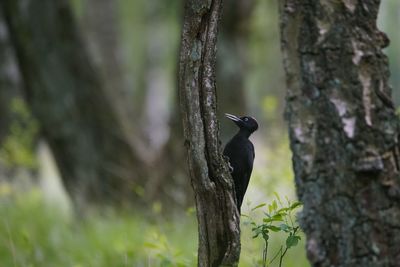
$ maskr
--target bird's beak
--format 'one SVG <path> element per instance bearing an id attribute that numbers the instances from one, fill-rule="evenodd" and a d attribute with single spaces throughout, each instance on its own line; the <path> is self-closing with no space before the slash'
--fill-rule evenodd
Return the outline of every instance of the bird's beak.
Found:
<path id="1" fill-rule="evenodd" d="M 238 117 L 234 115 L 226 113 L 225 116 L 229 119 L 235 122 L 241 122 L 242 120 Z"/>

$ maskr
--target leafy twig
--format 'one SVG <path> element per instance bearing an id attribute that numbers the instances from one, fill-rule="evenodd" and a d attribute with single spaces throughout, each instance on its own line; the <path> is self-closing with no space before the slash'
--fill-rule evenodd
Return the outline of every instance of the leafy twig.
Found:
<path id="1" fill-rule="evenodd" d="M 291 203 L 287 198 L 287 206 L 284 206 L 278 194 L 275 194 L 276 198 L 272 203 L 268 205 L 265 202 L 254 207 L 251 211 L 267 207 L 266 211 L 264 211 L 264 217 L 261 224 L 257 224 L 250 216 L 244 216 L 249 219 L 252 226 L 253 238 L 256 238 L 260 236 L 264 239 L 264 247 L 262 257 L 262 266 L 266 267 L 273 263 L 279 257 L 279 267 L 281 267 L 283 259 L 290 248 L 296 246 L 301 238 L 298 234 L 299 226 L 292 218 L 292 212 L 301 206 L 302 204 L 298 201 Z M 287 234 L 286 242 L 285 246 L 281 245 L 280 249 L 275 253 L 272 259 L 268 260 L 268 254 L 269 238 L 271 232 L 283 232 Z"/>

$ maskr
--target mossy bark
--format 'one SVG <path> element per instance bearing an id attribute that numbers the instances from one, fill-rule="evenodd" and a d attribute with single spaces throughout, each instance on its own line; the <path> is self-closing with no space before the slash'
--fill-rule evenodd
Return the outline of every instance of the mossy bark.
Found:
<path id="1" fill-rule="evenodd" d="M 195 194 L 198 221 L 199 225 L 199 239 L 198 266 L 236 266 L 239 260 L 240 248 L 239 214 L 235 204 L 233 182 L 222 154 L 219 138 L 219 131 L 216 108 L 215 66 L 216 56 L 216 46 L 218 27 L 221 9 L 221 0 L 191 0 L 186 2 L 181 45 L 179 79 L 180 97 L 186 148 L 187 146 L 189 166 L 192 184 Z"/>
<path id="2" fill-rule="evenodd" d="M 355 1 L 351 0 L 333 1 L 285 0 L 280 2 L 281 24 L 281 42 L 287 81 L 287 98 L 286 117 L 288 122 L 298 198 L 305 204 L 301 217 L 301 225 L 307 237 L 307 256 L 313 266 L 400 266 L 400 223 L 399 150 L 398 145 L 399 123 L 391 99 L 391 89 L 388 83 L 388 60 L 381 50 L 389 44 L 386 35 L 377 29 L 376 22 L 380 0 Z"/>

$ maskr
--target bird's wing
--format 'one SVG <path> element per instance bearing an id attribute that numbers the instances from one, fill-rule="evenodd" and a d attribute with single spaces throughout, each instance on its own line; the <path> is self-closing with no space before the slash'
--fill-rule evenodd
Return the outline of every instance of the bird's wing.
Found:
<path id="1" fill-rule="evenodd" d="M 255 155 L 254 145 L 250 142 L 251 146 L 251 149 L 253 157 L 253 161 L 254 161 Z"/>
<path id="2" fill-rule="evenodd" d="M 249 151 L 250 151 L 248 155 L 248 166 L 250 167 L 250 171 L 249 176 L 251 175 L 252 170 L 255 157 L 255 153 L 254 146 L 251 142 L 249 142 L 250 146 L 249 144 Z"/>
<path id="3" fill-rule="evenodd" d="M 240 192 L 241 199 L 238 200 L 238 202 L 242 203 L 244 196 L 248 186 L 253 168 L 253 164 L 255 156 L 255 153 L 253 144 L 250 141 L 249 143 L 249 152 L 247 158 L 247 167 L 244 169 L 247 170 L 243 173 L 243 177 L 241 181 L 241 185 L 240 187 L 242 191 L 243 192 Z"/>

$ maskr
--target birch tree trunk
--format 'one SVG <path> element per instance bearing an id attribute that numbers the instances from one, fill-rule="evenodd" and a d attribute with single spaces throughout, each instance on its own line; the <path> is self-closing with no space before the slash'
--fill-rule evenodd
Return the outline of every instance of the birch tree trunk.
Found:
<path id="1" fill-rule="evenodd" d="M 216 113 L 215 67 L 217 34 L 221 8 L 221 0 L 190 0 L 186 2 L 181 45 L 180 58 L 179 83 L 185 142 L 187 148 L 190 173 L 196 201 L 197 215 L 199 228 L 198 266 L 236 266 L 239 260 L 240 248 L 239 214 L 235 204 L 233 182 L 223 158 L 220 145 L 218 123 Z"/>
<path id="2" fill-rule="evenodd" d="M 287 100 L 286 115 L 288 123 L 298 197 L 305 204 L 301 217 L 301 224 L 307 236 L 307 256 L 313 266 L 400 266 L 400 225 L 399 154 L 398 143 L 399 125 L 391 99 L 391 89 L 388 83 L 388 60 L 381 50 L 389 44 L 386 35 L 377 29 L 376 22 L 380 1 L 376 0 L 350 1 L 280 0 L 281 26 L 281 42 L 287 79 Z"/>

